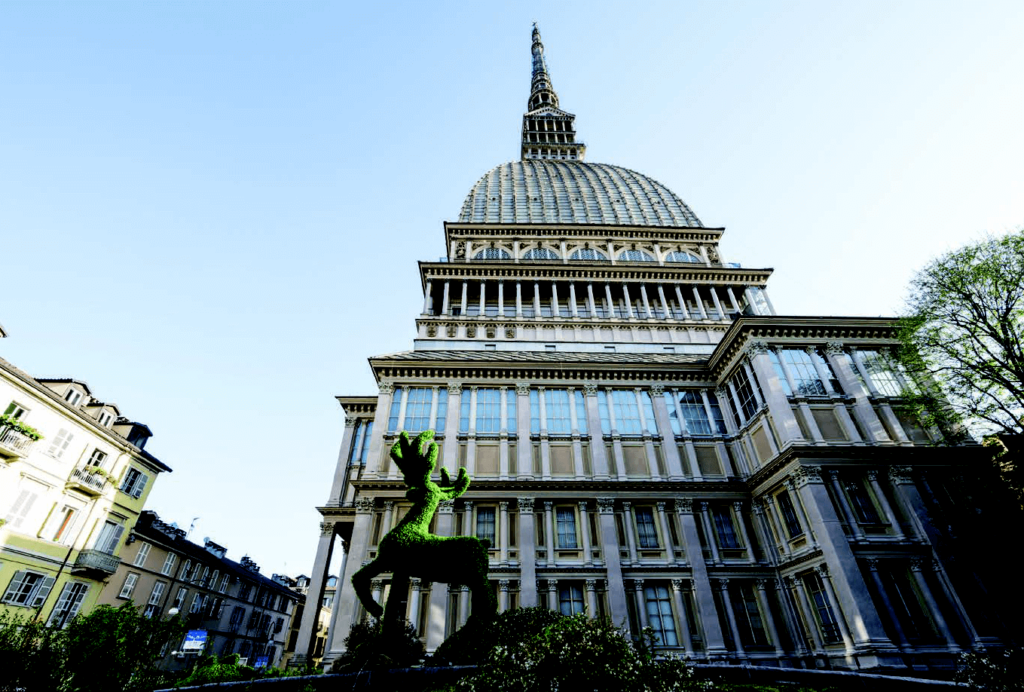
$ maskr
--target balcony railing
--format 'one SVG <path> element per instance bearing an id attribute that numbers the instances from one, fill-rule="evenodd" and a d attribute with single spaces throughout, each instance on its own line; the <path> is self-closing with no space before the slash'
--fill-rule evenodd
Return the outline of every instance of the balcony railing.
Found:
<path id="1" fill-rule="evenodd" d="M 0 432 L 0 455 L 17 458 L 26 456 L 29 452 L 35 440 L 21 432 L 11 427 L 5 427 Z"/>
<path id="2" fill-rule="evenodd" d="M 95 550 L 84 550 L 79 553 L 72 571 L 86 571 L 101 572 L 107 574 L 113 574 L 117 569 L 121 561 L 119 557 Z"/>
<path id="3" fill-rule="evenodd" d="M 101 472 L 97 472 L 97 467 L 82 465 L 74 468 L 67 484 L 84 491 L 97 494 L 102 493 L 107 481 L 106 475 Z"/>

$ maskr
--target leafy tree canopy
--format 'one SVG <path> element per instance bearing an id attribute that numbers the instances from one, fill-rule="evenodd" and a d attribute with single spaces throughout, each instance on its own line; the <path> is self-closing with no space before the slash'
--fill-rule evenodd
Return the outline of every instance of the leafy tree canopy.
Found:
<path id="1" fill-rule="evenodd" d="M 1024 234 L 1022 230 L 999 238 L 991 238 L 941 256 L 920 271 L 911 282 L 907 316 L 901 324 L 901 360 L 913 374 L 943 383 L 948 407 L 930 406 L 931 419 L 949 434 L 961 418 L 979 435 L 996 435 L 1017 445 L 1024 430 L 1024 351 L 1021 344 L 1024 324 Z"/>

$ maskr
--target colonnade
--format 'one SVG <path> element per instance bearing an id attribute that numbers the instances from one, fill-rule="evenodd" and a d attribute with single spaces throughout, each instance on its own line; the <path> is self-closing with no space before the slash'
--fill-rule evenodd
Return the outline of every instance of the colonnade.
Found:
<path id="1" fill-rule="evenodd" d="M 577 318 L 663 319 L 667 321 L 724 320 L 729 315 L 762 310 L 754 292 L 759 291 L 772 315 L 774 310 L 765 292 L 757 287 L 667 284 L 656 282 L 628 283 L 536 280 L 532 281 L 495 279 L 453 280 L 440 281 L 428 279 L 424 288 L 423 316 L 484 316 L 517 318 L 552 317 Z M 435 295 L 435 283 L 440 283 L 440 306 Z"/>

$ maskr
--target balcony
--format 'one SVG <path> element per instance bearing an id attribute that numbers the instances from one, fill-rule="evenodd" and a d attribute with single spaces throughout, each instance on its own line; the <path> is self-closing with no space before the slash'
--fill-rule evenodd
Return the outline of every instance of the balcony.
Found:
<path id="1" fill-rule="evenodd" d="M 93 495 L 98 495 L 102 493 L 108 481 L 106 474 L 103 470 L 96 467 L 84 465 L 80 465 L 73 470 L 68 481 L 67 486 Z"/>
<path id="2" fill-rule="evenodd" d="M 83 550 L 79 554 L 72 569 L 72 573 L 80 573 L 85 572 L 100 573 L 104 575 L 111 575 L 116 571 L 121 561 L 119 557 L 95 550 Z"/>
<path id="3" fill-rule="evenodd" d="M 19 458 L 26 457 L 35 441 L 35 439 L 12 427 L 3 427 L 0 432 L 0 456 L 11 458 Z"/>

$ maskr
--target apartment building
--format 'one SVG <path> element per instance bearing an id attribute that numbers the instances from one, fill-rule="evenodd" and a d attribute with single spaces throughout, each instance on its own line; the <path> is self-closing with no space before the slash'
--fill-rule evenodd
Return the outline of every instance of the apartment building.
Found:
<path id="1" fill-rule="evenodd" d="M 0 609 L 19 614 L 31 614 L 54 626 L 63 626 L 79 612 L 88 612 L 96 602 L 104 585 L 119 568 L 129 528 L 136 522 L 158 475 L 172 470 L 144 449 L 152 431 L 144 424 L 126 418 L 117 405 L 98 399 L 84 381 L 67 378 L 35 378 L 0 358 L 0 536 Z"/>

